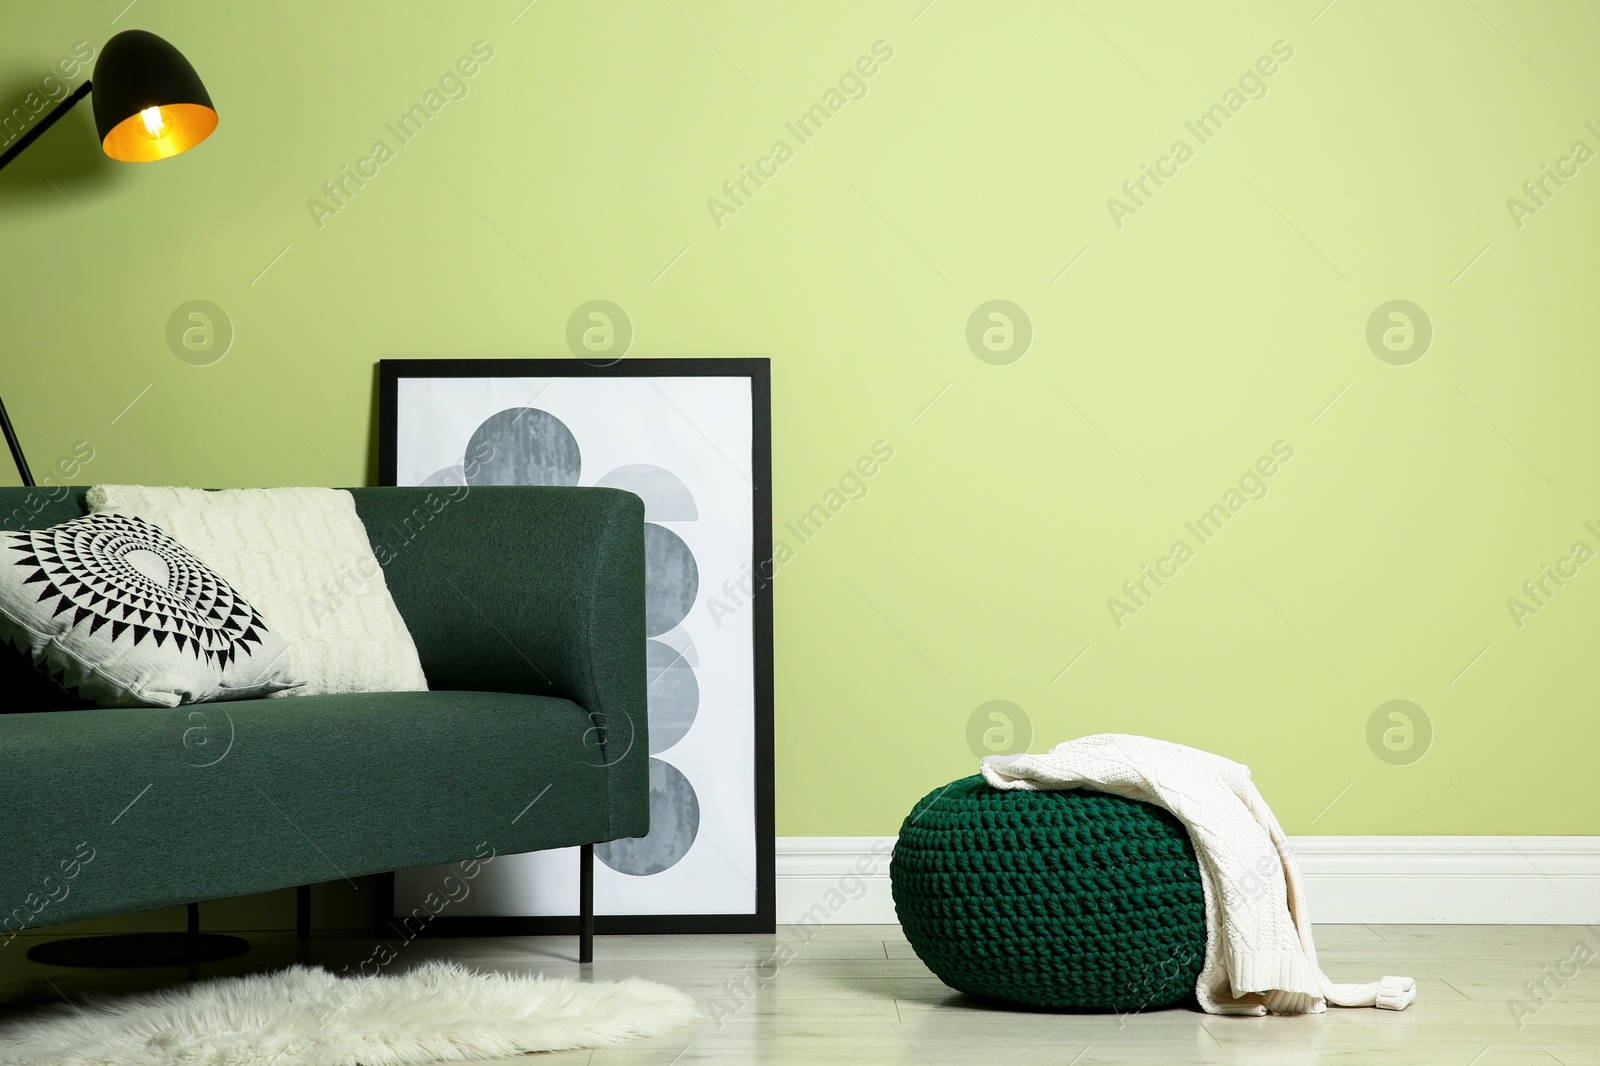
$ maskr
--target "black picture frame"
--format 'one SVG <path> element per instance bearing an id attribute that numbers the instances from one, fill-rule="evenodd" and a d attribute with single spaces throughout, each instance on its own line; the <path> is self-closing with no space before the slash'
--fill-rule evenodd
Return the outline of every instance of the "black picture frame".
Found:
<path id="1" fill-rule="evenodd" d="M 413 378 L 558 377 L 746 377 L 751 387 L 752 571 L 766 563 L 770 575 L 773 552 L 772 511 L 770 359 L 755 357 L 688 357 L 609 360 L 600 362 L 568 358 L 383 359 L 378 362 L 379 485 L 393 486 L 398 480 L 398 404 L 400 380 Z M 753 794 L 756 835 L 756 907 L 754 913 L 720 914 L 597 914 L 594 919 L 597 934 L 773 933 L 776 927 L 773 639 L 772 581 L 755 581 L 752 599 L 754 712 Z M 578 916 L 492 916 L 450 917 L 441 915 L 428 922 L 423 936 L 570 935 L 578 933 Z M 394 874 L 378 877 L 374 924 L 380 935 L 388 935 L 394 915 Z"/>

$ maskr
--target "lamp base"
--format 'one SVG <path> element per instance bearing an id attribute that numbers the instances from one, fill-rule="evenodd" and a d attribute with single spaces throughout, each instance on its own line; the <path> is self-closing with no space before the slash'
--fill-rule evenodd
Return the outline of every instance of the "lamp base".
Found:
<path id="1" fill-rule="evenodd" d="M 252 945 L 243 938 L 220 934 L 142 933 L 61 939 L 36 945 L 26 955 L 32 961 L 53 966 L 112 968 L 157 967 L 216 961 L 245 953 Z"/>

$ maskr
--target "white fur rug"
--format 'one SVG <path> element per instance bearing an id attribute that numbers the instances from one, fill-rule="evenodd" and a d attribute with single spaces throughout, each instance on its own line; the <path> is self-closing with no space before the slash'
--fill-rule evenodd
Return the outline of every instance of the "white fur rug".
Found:
<path id="1" fill-rule="evenodd" d="M 74 1005 L 58 1004 L 0 1024 L 0 1062 L 9 1066 L 360 1066 L 395 1066 L 517 1056 L 524 1053 L 604 1046 L 667 1032 L 701 1017 L 691 999 L 680 991 L 644 980 L 596 983 L 471 971 L 455 964 L 434 962 L 394 976 L 342 978 L 323 970 L 298 966 L 269 974 L 211 980 L 179 988 Z"/>

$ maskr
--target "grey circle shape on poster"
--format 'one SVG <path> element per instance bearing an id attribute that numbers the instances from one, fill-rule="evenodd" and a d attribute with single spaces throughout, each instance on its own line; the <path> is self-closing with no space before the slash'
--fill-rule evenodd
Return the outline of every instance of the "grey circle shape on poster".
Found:
<path id="1" fill-rule="evenodd" d="M 420 483 L 420 487 L 453 487 L 466 485 L 466 479 L 464 468 L 460 465 L 455 465 L 442 468 L 425 477 Z"/>
<path id="2" fill-rule="evenodd" d="M 536 485 L 575 486 L 581 471 L 581 452 L 575 437 L 560 418 L 537 408 L 520 407 L 507 409 L 490 416 L 473 432 L 464 454 L 485 457 L 466 475 L 469 485 Z"/>
<path id="3" fill-rule="evenodd" d="M 648 876 L 668 870 L 687 854 L 697 838 L 700 826 L 700 810 L 697 795 L 687 778 L 676 767 L 652 757 L 649 761 L 650 798 L 650 832 L 644 837 L 621 839 L 596 845 L 595 854 L 604 864 L 619 873 L 635 876 Z"/>
<path id="4" fill-rule="evenodd" d="M 1378 759 L 1392 765 L 1409 765 L 1422 759 L 1431 747 L 1433 730 L 1430 718 L 1420 706 L 1408 700 L 1397 699 L 1384 702 L 1372 712 L 1367 722 L 1366 735 L 1369 748 Z"/>
<path id="5" fill-rule="evenodd" d="M 645 504 L 645 520 L 650 522 L 699 520 L 694 496 L 678 477 L 664 468 L 651 464 L 631 464 L 616 468 L 595 481 L 596 486 L 622 489 L 640 496 Z"/>
<path id="6" fill-rule="evenodd" d="M 1031 718 L 1019 705 L 1007 700 L 995 699 L 979 705 L 969 716 L 966 732 L 967 742 L 972 753 L 980 758 L 993 755 L 1007 755 L 1026 752 L 1031 744 L 1033 733 Z"/>
<path id="7" fill-rule="evenodd" d="M 700 694 L 695 672 L 679 651 L 659 641 L 646 640 L 648 730 L 650 754 L 658 754 L 677 744 L 693 725 L 698 711 Z"/>
<path id="8" fill-rule="evenodd" d="M 688 634 L 679 626 L 656 636 L 657 640 L 679 654 L 692 667 L 698 667 L 700 663 L 697 649 Z"/>
<path id="9" fill-rule="evenodd" d="M 698 567 L 692 552 L 681 538 L 664 527 L 647 522 L 644 527 L 646 575 L 646 637 L 654 637 L 667 632 L 684 619 L 692 608 L 698 595 Z"/>
<path id="10" fill-rule="evenodd" d="M 1374 310 L 1367 323 L 1366 338 L 1370 349 L 1379 359 L 1392 365 L 1402 366 L 1414 363 L 1421 359 L 1429 349 L 1434 335 L 1431 320 L 1425 311 L 1412 301 L 1397 299 L 1385 302 Z"/>
<path id="11" fill-rule="evenodd" d="M 166 337 L 169 348 L 180 360 L 195 366 L 207 366 L 217 363 L 228 354 L 234 339 L 234 329 L 230 316 L 218 305 L 208 300 L 190 300 L 178 306 L 170 315 L 166 327 Z"/>
<path id="12" fill-rule="evenodd" d="M 591 300 L 578 306 L 569 317 L 566 328 L 566 338 L 569 349 L 574 355 L 584 359 L 617 361 L 624 357 L 631 346 L 634 334 L 631 319 L 619 305 L 607 300 Z"/>
<path id="13" fill-rule="evenodd" d="M 1006 300 L 992 300 L 979 305 L 969 318 L 966 329 L 966 337 L 969 348 L 979 359 L 992 365 L 1007 365 L 1022 359 L 1031 345 L 1033 331 L 1030 318 L 1017 304 Z"/>

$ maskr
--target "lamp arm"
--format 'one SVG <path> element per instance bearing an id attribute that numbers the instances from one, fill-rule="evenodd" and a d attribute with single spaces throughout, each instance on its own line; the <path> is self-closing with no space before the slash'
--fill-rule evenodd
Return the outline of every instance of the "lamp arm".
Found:
<path id="1" fill-rule="evenodd" d="M 0 156 L 0 168 L 6 166 L 69 111 L 91 91 L 91 80 L 85 80 L 34 126 L 24 133 L 20 139 Z M 35 483 L 16 434 L 2 400 L 0 400 L 0 426 L 24 486 L 33 487 Z"/>
<path id="2" fill-rule="evenodd" d="M 91 91 L 91 81 L 87 79 L 26 133 L 0 157 L 0 169 L 2 169 L 56 122 Z M 12 438 L 8 432 L 8 440 Z"/>
<path id="3" fill-rule="evenodd" d="M 35 483 L 19 442 L 2 400 L 0 400 L 0 429 L 3 433 L 16 465 L 23 486 L 34 487 Z"/>

